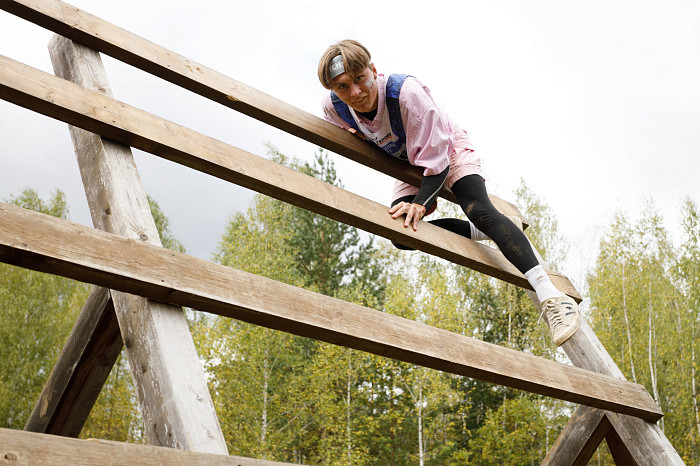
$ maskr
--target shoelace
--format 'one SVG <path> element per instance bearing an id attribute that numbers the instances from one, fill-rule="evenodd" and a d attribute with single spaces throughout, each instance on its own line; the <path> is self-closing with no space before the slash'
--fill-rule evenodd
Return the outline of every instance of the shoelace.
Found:
<path id="1" fill-rule="evenodd" d="M 540 317 L 542 318 L 546 312 L 548 318 L 547 319 L 552 330 L 553 330 L 564 324 L 563 323 L 563 319 L 561 313 L 557 311 L 560 309 L 555 303 L 550 301 L 545 303 Z"/>

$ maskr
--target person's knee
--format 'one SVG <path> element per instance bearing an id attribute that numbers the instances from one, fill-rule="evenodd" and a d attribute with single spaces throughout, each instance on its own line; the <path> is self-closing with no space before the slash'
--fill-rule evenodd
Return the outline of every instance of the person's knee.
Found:
<path id="1" fill-rule="evenodd" d="M 464 211 L 468 218 L 478 228 L 485 232 L 484 228 L 488 229 L 488 227 L 494 224 L 495 216 L 499 213 L 480 203 L 474 202 L 465 207 Z"/>

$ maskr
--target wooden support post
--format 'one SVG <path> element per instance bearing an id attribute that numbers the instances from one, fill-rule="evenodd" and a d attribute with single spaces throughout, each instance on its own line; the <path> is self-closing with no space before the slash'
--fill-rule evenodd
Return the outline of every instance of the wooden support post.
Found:
<path id="1" fill-rule="evenodd" d="M 605 413 L 614 432 L 607 437 L 620 441 L 615 447 L 621 452 L 617 454 L 621 458 L 626 458 L 626 453 L 622 453 L 623 448 L 628 451 L 637 464 L 645 464 L 684 465 L 682 459 L 660 429 L 656 422 L 643 421 L 634 417 L 616 414 Z M 590 371 L 608 375 L 623 380 L 627 380 L 588 324 L 582 316 L 582 323 L 580 328 L 562 347 L 572 363 L 576 366 Z M 535 293 L 529 290 L 528 294 L 540 314 L 543 310 Z M 542 265 L 546 266 L 545 262 L 533 246 L 538 259 Z M 618 464 L 629 464 L 625 462 Z"/>
<path id="2" fill-rule="evenodd" d="M 78 436 L 107 378 L 123 347 L 120 332 L 109 291 L 103 288 L 96 287 L 92 290 L 60 355 L 25 426 L 25 430 L 35 432 L 74 437 Z"/>
<path id="3" fill-rule="evenodd" d="M 280 462 L 240 457 L 180 450 L 162 447 L 93 439 L 83 440 L 44 434 L 0 428 L 0 465 L 41 465 L 64 466 L 89 465 L 130 465 L 147 466 L 180 465 L 234 466 L 281 466 L 291 464 Z"/>
<path id="4" fill-rule="evenodd" d="M 604 411 L 584 406 L 579 406 L 541 464 L 548 466 L 583 466 L 588 465 L 591 458 L 610 429 L 610 424 Z"/>
<path id="5" fill-rule="evenodd" d="M 134 147 L 222 179 L 248 188 L 395 241 L 525 288 L 531 286 L 521 273 L 496 249 L 470 240 L 425 222 L 417 232 L 403 226 L 403 219 L 391 219 L 385 206 L 266 159 L 255 155 L 128 105 L 0 55 L 0 97 L 22 106 L 101 135 L 111 140 Z M 567 277 L 548 270 L 554 285 L 578 301 L 582 299 Z M 107 218 L 103 211 L 99 217 Z"/>
<path id="6" fill-rule="evenodd" d="M 147 438 L 151 444 L 213 453 L 226 454 L 227 449 L 189 329 L 182 309 L 113 290 L 112 297 L 145 422 Z M 161 246 L 158 233 L 129 147 L 103 140 L 99 136 L 71 126 L 70 130 L 94 225 L 98 228 L 156 246 Z M 50 43 L 50 55 L 57 75 L 100 93 L 110 95 L 109 85 L 98 52 L 56 35 Z"/>
<path id="7" fill-rule="evenodd" d="M 599 408 L 617 411 L 655 421 L 662 416 L 660 409 L 643 386 L 488 343 L 262 277 L 70 222 L 0 202 L 0 261 L 32 269 L 52 273 L 170 303 L 234 318 L 255 324 L 444 371 Z"/>

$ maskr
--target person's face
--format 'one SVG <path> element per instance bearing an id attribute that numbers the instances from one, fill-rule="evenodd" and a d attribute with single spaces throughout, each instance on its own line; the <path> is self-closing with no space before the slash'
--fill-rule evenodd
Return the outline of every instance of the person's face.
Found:
<path id="1" fill-rule="evenodd" d="M 371 64 L 354 76 L 347 73 L 343 73 L 332 80 L 331 88 L 343 102 L 356 111 L 366 113 L 377 109 L 378 103 L 378 92 L 376 80 L 377 76 L 377 71 L 373 64 Z"/>

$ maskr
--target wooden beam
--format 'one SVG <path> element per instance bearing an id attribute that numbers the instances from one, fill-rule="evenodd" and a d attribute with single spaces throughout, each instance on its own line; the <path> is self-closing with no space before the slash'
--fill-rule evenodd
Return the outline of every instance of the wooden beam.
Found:
<path id="1" fill-rule="evenodd" d="M 635 461 L 631 453 L 615 429 L 611 428 L 608 432 L 605 439 L 611 454 L 616 465 L 633 466 L 663 464 L 675 464 L 671 462 L 663 462 L 651 461 L 640 463 Z"/>
<path id="2" fill-rule="evenodd" d="M 385 206 L 224 143 L 115 100 L 98 92 L 91 91 L 0 55 L 0 98 L 98 134 L 117 142 L 131 146 L 268 195 L 442 258 L 525 288 L 531 287 L 522 274 L 496 249 L 464 238 L 426 222 L 415 232 L 403 226 L 403 219 L 391 219 Z M 554 284 L 577 301 L 581 300 L 580 295 L 567 278 L 555 272 L 548 271 Z"/>
<path id="3" fill-rule="evenodd" d="M 127 293 L 112 290 L 111 294 L 145 423 L 145 432 L 150 444 L 226 455 L 227 448 L 208 389 L 205 376 L 194 345 L 185 316 L 181 308 L 147 300 Z M 103 140 L 99 136 L 72 126 L 70 130 L 94 226 L 102 230 L 160 247 L 159 235 L 129 147 Z M 56 75 L 111 97 L 110 87 L 98 52 L 59 36 L 55 36 L 48 46 Z"/>
<path id="4" fill-rule="evenodd" d="M 0 8 L 6 11 L 115 58 L 195 93 L 233 109 L 388 175 L 418 186 L 422 178 L 422 170 L 395 159 L 322 119 L 268 95 L 165 48 L 151 42 L 64 2 L 57 0 L 0 0 Z M 528 224 L 514 205 L 491 195 L 491 200 L 500 211 L 508 215 L 516 215 L 522 218 L 526 228 Z M 440 194 L 444 198 L 455 201 L 454 195 L 446 187 Z M 311 74 L 308 79 L 316 79 Z"/>
<path id="5" fill-rule="evenodd" d="M 632 457 L 639 464 L 657 464 L 684 465 L 683 461 L 655 422 L 649 419 L 643 420 L 628 416 L 606 412 L 606 416 L 611 426 L 606 437 L 609 446 L 616 449 L 616 455 L 619 460 L 618 464 L 635 464 L 626 462 L 627 457 Z M 580 329 L 561 346 L 574 366 L 598 373 L 625 380 L 623 374 L 583 317 Z M 541 313 L 541 306 L 534 292 L 528 291 L 529 296 L 537 309 Z M 540 254 L 535 250 L 538 260 L 546 266 Z"/>
<path id="6" fill-rule="evenodd" d="M 201 453 L 153 446 L 92 439 L 82 440 L 29 432 L 0 428 L 0 464 L 15 465 L 52 465 L 56 466 L 95 465 L 131 465 L 150 466 L 173 465 L 241 466 L 278 466 L 290 464 L 280 462 L 206 453 Z"/>
<path id="7" fill-rule="evenodd" d="M 175 252 L 167 250 L 10 205 L 0 203 L 0 261 L 23 267 L 69 277 L 176 305 L 185 306 L 324 341 L 444 371 L 599 408 L 617 411 L 655 421 L 663 414 L 643 386 L 505 348 L 405 319 Z"/>
<path id="8" fill-rule="evenodd" d="M 74 437 L 78 436 L 106 380 L 122 349 L 122 341 L 112 301 L 108 290 L 97 287 L 92 290 L 42 391 L 36 404 L 25 425 L 25 430 L 35 432 Z"/>
<path id="9" fill-rule="evenodd" d="M 588 465 L 591 458 L 610 429 L 610 424 L 603 410 L 583 406 L 579 406 L 541 464 L 543 466 L 583 466 Z"/>
<path id="10" fill-rule="evenodd" d="M 612 427 L 605 439 L 617 464 L 660 465 L 674 465 L 681 466 L 685 464 L 659 426 L 655 423 L 642 420 L 635 417 L 622 415 L 606 410 L 606 415 Z"/>

